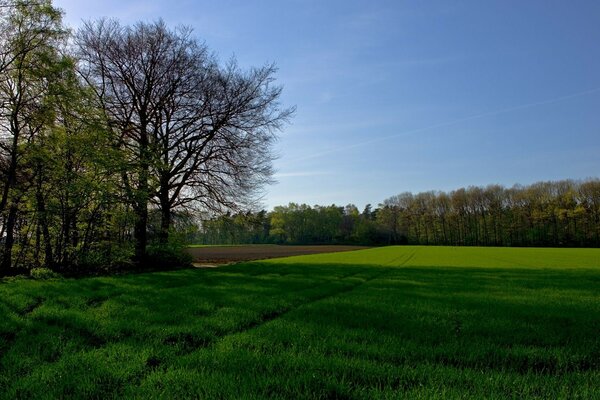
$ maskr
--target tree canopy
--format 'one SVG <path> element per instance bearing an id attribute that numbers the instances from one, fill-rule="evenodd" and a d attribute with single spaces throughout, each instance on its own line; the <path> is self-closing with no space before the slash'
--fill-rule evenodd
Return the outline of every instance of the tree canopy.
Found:
<path id="1" fill-rule="evenodd" d="M 157 245 L 168 246 L 175 217 L 194 211 L 212 211 L 235 210 L 252 203 L 272 178 L 273 145 L 277 134 L 295 111 L 280 105 L 281 86 L 275 84 L 276 67 L 272 64 L 244 69 L 233 59 L 223 64 L 187 27 L 170 28 L 162 21 L 124 25 L 115 20 L 102 19 L 87 22 L 72 35 L 62 22 L 62 15 L 49 0 L 35 2 L 19 1 L 1 3 L 0 12 L 0 221 L 2 242 L 1 267 L 3 274 L 20 267 L 45 266 L 57 269 L 71 269 L 116 258 L 128 263 L 132 248 L 135 262 L 142 265 Z"/>

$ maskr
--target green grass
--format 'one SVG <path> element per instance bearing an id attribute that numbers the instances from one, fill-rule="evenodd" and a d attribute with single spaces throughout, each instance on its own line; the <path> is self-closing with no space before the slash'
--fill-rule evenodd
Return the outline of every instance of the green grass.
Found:
<path id="1" fill-rule="evenodd" d="M 273 261 L 279 263 L 342 264 L 363 265 L 429 267 L 465 267 L 488 268 L 566 269 L 575 269 L 590 268 L 598 271 L 600 267 L 600 249 L 558 248 L 520 248 L 490 247 L 404 246 L 400 247 L 390 246 L 391 247 L 375 248 L 358 252 L 319 254 L 307 256 L 293 257 Z"/>
<path id="2" fill-rule="evenodd" d="M 192 270 L 58 281 L 10 280 L 0 284 L 0 398 L 266 398 L 600 398 L 600 250 L 515 249 L 426 247 L 391 247 L 344 253 L 314 255 L 232 265 L 218 269 Z"/>

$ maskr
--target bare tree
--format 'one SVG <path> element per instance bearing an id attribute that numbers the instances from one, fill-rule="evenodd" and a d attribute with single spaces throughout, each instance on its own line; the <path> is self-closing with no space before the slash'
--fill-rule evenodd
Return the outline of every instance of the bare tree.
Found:
<path id="1" fill-rule="evenodd" d="M 293 109 L 281 109 L 278 102 L 282 88 L 272 85 L 276 69 L 271 65 L 242 72 L 234 61 L 222 67 L 203 44 L 198 43 L 188 28 L 168 29 L 162 21 L 123 26 L 113 19 L 86 23 L 77 36 L 81 74 L 94 88 L 119 144 L 126 154 L 127 162 L 122 174 L 124 190 L 137 216 L 134 232 L 137 261 L 144 258 L 147 241 L 148 205 L 153 203 L 161 209 L 161 239 L 166 242 L 171 222 L 171 214 L 177 207 L 196 206 L 211 209 L 230 208 L 252 196 L 272 175 L 272 145 L 276 137 L 275 133 L 292 114 Z"/>
<path id="2" fill-rule="evenodd" d="M 292 110 L 280 110 L 277 102 L 282 88 L 271 86 L 275 69 L 272 65 L 242 73 L 234 63 L 230 63 L 225 69 L 211 69 L 201 80 L 192 78 L 187 82 L 199 82 L 195 89 L 200 91 L 190 96 L 177 96 L 163 109 L 164 123 L 160 124 L 159 134 L 161 161 L 157 166 L 156 173 L 159 178 L 159 188 L 156 198 L 162 214 L 161 239 L 166 240 L 170 224 L 170 215 L 173 209 L 190 205 L 216 211 L 226 208 L 234 208 L 244 202 L 253 199 L 253 195 L 271 178 L 273 157 L 271 146 L 275 138 L 274 133 L 291 114 Z M 191 113 L 181 106 L 183 101 L 188 101 Z"/>

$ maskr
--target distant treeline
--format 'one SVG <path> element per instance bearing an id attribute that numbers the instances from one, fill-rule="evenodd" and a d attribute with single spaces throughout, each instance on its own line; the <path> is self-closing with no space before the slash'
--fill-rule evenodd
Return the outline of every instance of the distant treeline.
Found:
<path id="1" fill-rule="evenodd" d="M 326 244 L 345 243 L 374 245 L 393 244 L 508 246 L 569 246 L 600 247 L 600 180 L 594 179 L 581 182 L 569 180 L 536 183 L 528 186 L 515 186 L 508 188 L 498 185 L 462 188 L 449 192 L 404 193 L 388 198 L 374 210 L 369 204 L 360 212 L 354 204 L 344 206 L 313 206 L 294 204 L 276 207 L 270 211 L 229 214 L 203 221 L 196 240 L 205 244 L 270 243 L 305 244 Z"/>

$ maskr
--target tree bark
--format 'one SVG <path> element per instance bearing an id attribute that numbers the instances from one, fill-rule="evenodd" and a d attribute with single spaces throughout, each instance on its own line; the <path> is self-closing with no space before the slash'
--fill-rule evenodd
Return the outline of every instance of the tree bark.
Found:
<path id="1" fill-rule="evenodd" d="M 147 234 L 147 230 L 148 214 L 147 207 L 141 207 L 138 205 L 136 212 L 136 220 L 134 226 L 135 257 L 134 260 L 136 263 L 140 264 L 144 262 L 146 258 Z"/>
<path id="2" fill-rule="evenodd" d="M 41 229 L 41 232 L 44 240 L 45 260 L 44 264 L 51 269 L 53 266 L 53 252 L 52 247 L 47 218 L 47 214 L 46 210 L 45 203 L 42 193 L 41 182 L 41 178 L 38 178 L 38 186 L 36 192 L 36 197 L 38 220 L 38 225 Z"/>
<path id="3" fill-rule="evenodd" d="M 165 244 L 168 243 L 169 237 L 169 233 L 171 226 L 172 219 L 171 216 L 171 208 L 168 190 L 162 189 L 159 196 L 161 213 L 161 226 L 159 239 L 161 244 Z"/>
<path id="4" fill-rule="evenodd" d="M 135 208 L 136 216 L 134 227 L 135 257 L 134 261 L 141 265 L 146 259 L 147 236 L 148 214 L 149 190 L 149 178 L 148 139 L 145 133 L 146 124 L 142 123 L 142 129 L 139 154 L 140 162 L 138 173 L 138 183 L 136 191 L 137 203 Z"/>
<path id="5" fill-rule="evenodd" d="M 4 250 L 1 264 L 0 265 L 0 269 L 3 273 L 7 273 L 12 264 L 12 251 L 14 243 L 14 230 L 16 223 L 17 219 L 17 215 L 18 209 L 16 204 L 11 204 L 8 215 L 6 223 L 6 234 L 4 246 Z"/>

